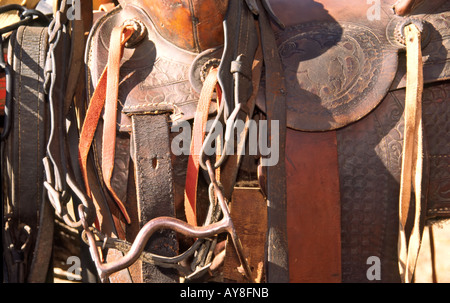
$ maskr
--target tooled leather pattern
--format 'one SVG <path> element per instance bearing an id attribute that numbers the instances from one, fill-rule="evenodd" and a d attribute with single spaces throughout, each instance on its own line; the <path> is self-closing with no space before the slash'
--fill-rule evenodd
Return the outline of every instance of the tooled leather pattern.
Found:
<path id="1" fill-rule="evenodd" d="M 338 128 L 361 118 L 373 109 L 382 99 L 383 95 L 387 90 L 391 80 L 394 76 L 396 63 L 396 50 L 387 46 L 381 42 L 376 33 L 366 26 L 348 22 L 316 22 L 293 26 L 278 34 L 277 39 L 279 46 L 279 52 L 282 59 L 287 88 L 288 107 L 287 118 L 289 127 L 301 130 L 326 130 Z"/>
<path id="2" fill-rule="evenodd" d="M 123 79 L 132 78 L 122 82 L 119 91 L 119 100 L 125 101 L 132 90 L 136 90 L 133 94 L 133 102 L 123 102 L 124 105 L 122 111 L 126 112 L 133 109 L 133 107 L 141 107 L 145 112 L 145 106 L 169 104 L 173 109 L 172 121 L 181 118 L 181 113 L 191 112 L 195 112 L 196 105 L 198 100 L 198 93 L 191 87 L 188 77 L 190 66 L 169 60 L 163 57 L 161 57 L 153 63 L 150 74 L 147 69 L 141 70 L 133 70 L 127 69 L 126 62 L 121 70 L 121 76 Z M 124 113 L 120 118 L 120 131 L 125 132 L 131 131 L 131 121 Z M 184 108 L 183 112 L 180 107 Z"/>
<path id="3" fill-rule="evenodd" d="M 424 127 L 429 153 L 430 177 L 428 209 L 428 216 L 433 218 L 440 217 L 450 217 L 450 120 L 450 82 L 431 86 L 424 90 L 423 99 L 423 113 Z"/>
<path id="4" fill-rule="evenodd" d="M 380 105 L 367 117 L 337 132 L 341 198 L 342 208 L 342 274 L 344 282 L 367 282 L 366 273 L 368 268 L 367 259 L 371 256 L 379 257 L 383 271 L 382 282 L 397 282 L 399 278 L 397 260 L 397 234 L 399 183 L 401 172 L 401 166 L 404 123 L 403 117 L 405 94 L 405 90 L 398 90 L 389 93 Z M 450 86 L 448 81 L 427 86 L 423 94 L 423 112 L 424 134 L 426 144 L 425 159 L 426 173 L 424 173 L 424 189 L 423 206 L 427 205 L 428 219 L 434 217 L 449 217 L 450 203 L 450 147 L 448 143 L 450 139 Z"/>
<path id="5" fill-rule="evenodd" d="M 422 19 L 428 24 L 427 31 L 424 35 L 429 35 L 429 43 L 425 45 L 422 51 L 423 57 L 423 69 L 424 83 L 430 83 L 442 80 L 446 80 L 450 79 L 450 54 L 448 50 L 450 49 L 450 1 L 446 1 L 434 14 L 416 15 L 413 17 L 417 19 Z M 393 82 L 391 89 L 405 88 L 406 84 L 406 57 L 404 53 L 401 53 L 399 60 L 399 69 Z"/>
<path id="6" fill-rule="evenodd" d="M 387 282 L 398 281 L 398 274 L 387 269 L 393 269 L 396 265 L 397 215 L 397 203 L 399 190 L 398 179 L 401 162 L 398 159 L 401 152 L 401 141 L 403 136 L 401 130 L 403 107 L 390 93 L 374 112 L 358 122 L 347 127 L 337 132 L 341 200 L 342 278 L 343 282 L 366 282 L 367 259 L 372 256 L 379 257 L 383 271 L 382 281 Z"/>

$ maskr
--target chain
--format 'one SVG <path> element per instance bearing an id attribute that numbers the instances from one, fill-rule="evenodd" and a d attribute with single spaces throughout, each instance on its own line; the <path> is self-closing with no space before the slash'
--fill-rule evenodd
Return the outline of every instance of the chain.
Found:
<path id="1" fill-rule="evenodd" d="M 46 67 L 44 71 L 44 91 L 48 96 L 50 107 L 50 128 L 51 130 L 49 142 L 47 148 L 47 155 L 43 160 L 46 177 L 44 183 L 49 199 L 55 210 L 57 215 L 61 217 L 68 226 L 79 230 L 84 229 L 81 220 L 73 219 L 70 215 L 67 208 L 68 203 L 76 197 L 84 207 L 86 218 L 91 225 L 95 219 L 95 208 L 92 201 L 79 186 L 72 171 L 68 155 L 65 150 L 66 146 L 66 139 L 64 110 L 60 110 L 63 104 L 61 95 L 56 94 L 58 90 L 65 89 L 65 83 L 58 82 L 61 77 L 65 77 L 65 72 L 60 75 L 56 76 L 58 70 L 63 71 L 60 60 L 67 59 L 62 54 L 68 44 L 67 13 L 67 2 L 63 0 L 60 5 L 48 27 L 48 39 L 49 47 Z"/>

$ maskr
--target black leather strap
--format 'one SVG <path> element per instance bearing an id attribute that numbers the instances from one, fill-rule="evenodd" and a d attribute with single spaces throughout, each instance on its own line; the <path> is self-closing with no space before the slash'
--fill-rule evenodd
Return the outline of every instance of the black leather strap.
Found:
<path id="1" fill-rule="evenodd" d="M 44 190 L 44 171 L 42 159 L 45 155 L 46 143 L 48 139 L 48 107 L 43 89 L 44 85 L 44 69 L 47 49 L 48 29 L 44 27 L 34 27 L 22 26 L 11 36 L 11 43 L 12 55 L 10 59 L 13 70 L 13 80 L 12 129 L 5 143 L 4 159 L 6 166 L 4 172 L 4 204 L 7 230 L 4 239 L 9 239 L 11 243 L 5 243 L 5 250 L 11 254 L 5 254 L 9 277 L 9 282 L 45 282 L 52 252 L 54 212 L 48 200 Z"/>
<path id="2" fill-rule="evenodd" d="M 248 8 L 244 1 L 230 1 L 227 13 L 224 22 L 224 27 L 225 43 L 218 74 L 219 83 L 222 89 L 223 97 L 225 101 L 224 115 L 225 121 L 231 115 L 237 103 L 242 103 L 247 102 L 252 93 L 251 70 L 253 61 L 258 44 L 258 37 L 256 34 L 256 28 L 253 14 Z"/>
<path id="3" fill-rule="evenodd" d="M 139 220 L 141 227 L 150 220 L 157 217 L 166 216 L 175 217 L 171 155 L 170 151 L 168 114 L 154 115 L 132 114 L 132 158 L 134 162 L 136 181 L 136 189 L 139 212 Z M 153 235 L 147 243 L 146 250 L 159 255 L 171 257 L 177 255 L 178 249 L 178 243 L 174 231 L 164 230 Z M 166 283 L 178 281 L 178 275 L 174 269 L 161 268 L 153 264 L 142 263 L 142 282 L 162 282 Z"/>
<path id="4" fill-rule="evenodd" d="M 259 20 L 264 62 L 265 65 L 266 87 L 265 93 L 266 97 L 266 111 L 268 123 L 267 134 L 268 141 L 271 147 L 279 143 L 279 158 L 277 164 L 267 167 L 268 230 L 267 247 L 267 282 L 289 282 L 288 247 L 287 237 L 286 188 L 285 156 L 286 126 L 286 90 L 284 81 L 282 64 L 278 52 L 274 52 L 277 48 L 274 34 L 266 11 L 259 2 L 260 13 Z M 272 121 L 279 123 L 279 132 L 278 136 L 272 135 Z"/>

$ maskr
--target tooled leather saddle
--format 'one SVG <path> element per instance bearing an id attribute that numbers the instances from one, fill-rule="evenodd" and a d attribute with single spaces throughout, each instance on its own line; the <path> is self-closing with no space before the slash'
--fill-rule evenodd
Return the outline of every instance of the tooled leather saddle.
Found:
<path id="1" fill-rule="evenodd" d="M 80 225 L 101 279 L 116 282 L 168 282 L 205 280 L 287 282 L 368 282 L 368 259 L 379 258 L 382 275 L 374 281 L 390 282 L 410 281 L 412 273 L 397 248 L 412 243 L 412 237 L 420 238 L 425 223 L 449 217 L 448 122 L 448 35 L 449 1 L 374 1 L 371 5 L 361 1 L 293 1 L 277 0 L 183 1 L 179 2 L 122 0 L 120 5 L 98 19 L 90 31 L 85 54 L 88 97 L 79 140 L 79 163 L 86 200 L 79 209 Z M 412 124 L 405 119 L 411 70 L 404 52 L 410 42 L 406 33 L 410 27 L 418 29 L 421 49 L 417 58 L 423 60 L 422 128 L 414 132 L 424 141 L 422 153 L 411 158 L 423 158 L 422 169 L 414 168 L 412 174 L 421 178 L 411 189 L 406 189 L 404 155 L 410 141 L 403 130 Z M 248 154 L 254 134 L 272 146 L 271 154 Z M 405 191 L 415 193 L 406 206 L 398 201 Z M 255 119 L 269 122 L 255 131 L 249 126 Z M 239 122 L 244 120 L 242 132 L 232 135 Z M 215 154 L 205 152 L 206 142 L 215 148 Z M 88 205 L 95 210 L 96 217 L 87 212 Z M 224 251 L 219 250 L 223 242 L 228 242 Z M 271 156 L 279 160 L 270 164 Z M 227 269 L 227 262 L 236 265 Z"/>
<path id="2" fill-rule="evenodd" d="M 168 159 L 167 150 L 178 133 L 168 132 L 182 122 L 196 117 L 199 110 L 197 104 L 208 69 L 216 63 L 222 99 L 203 110 L 221 117 L 226 125 L 240 104 L 255 96 L 256 107 L 270 121 L 280 121 L 279 164 L 262 169 L 268 184 L 262 184 L 268 201 L 266 272 L 266 281 L 366 281 L 367 261 L 372 255 L 380 258 L 384 281 L 400 281 L 397 257 L 399 185 L 402 167 L 404 89 L 405 85 L 404 29 L 407 17 L 421 21 L 424 83 L 434 83 L 424 90 L 424 114 L 437 109 L 432 96 L 444 89 L 448 75 L 445 28 L 448 4 L 445 0 L 431 3 L 405 2 L 395 4 L 385 0 L 372 6 L 356 1 L 345 5 L 331 1 L 232 1 L 225 3 L 190 2 L 174 4 L 122 1 L 120 6 L 100 19 L 91 32 L 86 55 L 92 94 L 107 64 L 112 27 L 131 21 L 143 38 L 133 46 L 124 47 L 118 91 L 117 135 L 111 187 L 122 201 L 131 209 L 130 198 L 135 190 L 141 225 L 153 218 L 164 215 L 186 219 L 194 225 L 202 221 L 202 175 L 198 184 L 198 205 L 186 204 L 185 208 L 193 207 L 194 219 L 189 220 L 189 213 L 176 212 L 188 197 L 185 192 L 191 185 L 189 168 L 182 156 Z M 434 128 L 443 127 L 424 119 L 424 138 L 427 142 L 423 177 L 421 227 L 427 218 L 447 216 L 445 200 L 445 164 L 445 146 L 433 144 Z M 150 240 L 157 252 L 175 256 L 180 246 L 169 231 L 159 239 Z M 261 45 L 264 71 L 260 85 L 252 85 L 251 66 L 256 57 L 258 44 Z M 97 131 L 93 144 L 98 168 L 104 159 L 100 155 L 107 134 Z M 229 181 L 222 171 L 225 198 L 230 200 L 234 181 Z M 237 110 L 241 118 L 250 115 L 254 110 Z M 183 12 L 195 19 L 174 19 Z M 224 20 L 224 42 L 221 24 L 212 19 Z M 438 102 L 443 107 L 435 113 L 445 112 L 446 102 Z M 272 26 L 264 28 L 264 20 L 272 21 Z M 278 49 L 279 59 L 269 51 Z M 193 140 L 197 136 L 194 125 Z M 155 269 L 147 270 L 155 276 Z M 260 27 L 253 25 L 256 19 Z"/>

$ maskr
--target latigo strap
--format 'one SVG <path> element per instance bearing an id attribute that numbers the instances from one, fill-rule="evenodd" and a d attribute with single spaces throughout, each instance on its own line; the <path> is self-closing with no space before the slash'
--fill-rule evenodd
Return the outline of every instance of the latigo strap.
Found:
<path id="1" fill-rule="evenodd" d="M 405 106 L 405 122 L 402 157 L 402 170 L 400 184 L 399 215 L 399 241 L 398 245 L 399 255 L 399 268 L 401 277 L 403 282 L 411 282 L 416 264 L 421 243 L 421 233 L 420 222 L 422 193 L 423 143 L 422 104 L 423 78 L 423 71 L 421 47 L 421 38 L 420 31 L 415 24 L 411 24 L 405 27 L 405 36 L 407 56 L 407 80 Z M 407 239 L 406 232 L 406 228 L 412 192 L 414 192 L 415 200 L 413 220 L 413 227 L 409 239 Z"/>
<path id="2" fill-rule="evenodd" d="M 110 47 L 111 51 L 108 58 L 108 64 L 103 71 L 89 105 L 81 132 L 79 143 L 79 158 L 80 166 L 85 183 L 87 193 L 90 195 L 90 188 L 87 176 L 87 158 L 103 108 L 105 108 L 105 122 L 103 134 L 102 165 L 103 178 L 108 189 L 125 217 L 126 221 L 130 224 L 130 218 L 123 203 L 117 195 L 111 185 L 111 179 L 114 166 L 114 157 L 116 137 L 116 122 L 119 78 L 120 62 L 125 44 L 130 38 L 134 32 L 134 27 L 123 26 L 114 28 L 112 33 Z"/>
<path id="3" fill-rule="evenodd" d="M 45 155 L 49 121 L 48 108 L 43 89 L 45 60 L 48 47 L 48 27 L 40 27 L 22 26 L 13 34 L 10 42 L 13 50 L 10 62 L 13 72 L 13 78 L 11 113 L 11 130 L 5 142 L 2 142 L 2 159 L 7 167 L 2 167 L 2 182 L 8 185 L 2 189 L 4 201 L 5 217 L 5 238 L 7 244 L 5 258 L 9 282 L 45 282 L 52 252 L 54 211 L 49 202 L 44 189 L 44 170 L 42 159 Z"/>
<path id="4" fill-rule="evenodd" d="M 217 83 L 217 68 L 213 68 L 208 74 L 206 78 L 200 95 L 194 120 L 188 164 L 186 176 L 185 193 L 185 210 L 187 221 L 190 224 L 196 226 L 197 224 L 197 213 L 196 209 L 197 205 L 197 189 L 200 166 L 199 162 L 200 160 L 202 146 L 203 146 L 210 105 L 215 91 L 217 92 L 217 100 L 221 99 L 220 87 Z"/>

